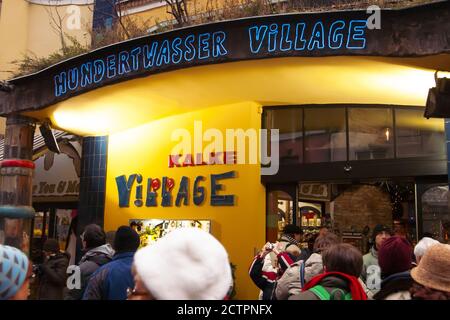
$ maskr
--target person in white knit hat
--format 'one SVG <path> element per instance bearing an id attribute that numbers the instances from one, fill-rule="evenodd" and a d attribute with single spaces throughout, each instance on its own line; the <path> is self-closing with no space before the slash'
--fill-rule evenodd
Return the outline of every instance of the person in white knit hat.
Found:
<path id="1" fill-rule="evenodd" d="M 227 253 L 222 244 L 209 233 L 197 228 L 181 228 L 170 232 L 154 244 L 143 248 L 137 251 L 134 257 L 135 287 L 128 299 L 186 300 L 220 300 L 225 299 L 233 284 L 231 268 Z"/>
<path id="2" fill-rule="evenodd" d="M 414 249 L 414 254 L 416 258 L 416 263 L 419 264 L 420 260 L 424 255 L 427 250 L 432 246 L 436 244 L 439 244 L 439 241 L 433 239 L 428 237 L 423 237 L 417 244 Z"/>

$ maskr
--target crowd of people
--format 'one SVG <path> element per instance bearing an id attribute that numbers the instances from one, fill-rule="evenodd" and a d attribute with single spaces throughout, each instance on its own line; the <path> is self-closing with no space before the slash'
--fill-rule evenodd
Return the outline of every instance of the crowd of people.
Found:
<path id="1" fill-rule="evenodd" d="M 279 241 L 275 243 L 267 243 L 253 260 L 248 274 L 261 291 L 260 299 L 265 300 L 417 300 L 450 300 L 450 245 L 440 243 L 428 237 L 422 238 L 414 248 L 405 237 L 394 235 L 387 226 L 378 225 L 373 229 L 372 241 L 373 245 L 365 256 L 353 245 L 341 242 L 337 236 L 326 229 L 322 230 L 315 240 L 312 254 L 299 246 L 302 230 L 295 225 L 286 225 Z"/>
<path id="2" fill-rule="evenodd" d="M 140 239 L 138 233 L 129 226 L 120 226 L 113 235 L 107 236 L 100 226 L 92 224 L 85 227 L 81 237 L 84 255 L 75 267 L 69 266 L 70 255 L 60 251 L 58 242 L 54 239 L 47 239 L 43 248 L 45 259 L 42 264 L 33 265 L 25 253 L 11 246 L 0 245 L 0 300 L 27 300 L 30 294 L 30 281 L 38 280 L 38 300 L 163 300 L 167 299 L 184 300 L 215 300 L 226 299 L 233 288 L 233 280 L 228 255 L 222 244 L 209 233 L 197 228 L 183 228 L 172 231 L 151 246 L 140 248 Z"/>
<path id="3" fill-rule="evenodd" d="M 233 277 L 227 252 L 221 243 L 209 233 L 196 228 L 182 228 L 174 230 L 160 239 L 154 244 L 140 248 L 139 234 L 130 226 L 121 226 L 114 232 L 105 233 L 100 226 L 92 224 L 85 227 L 80 237 L 84 254 L 76 266 L 69 266 L 70 255 L 60 251 L 58 240 L 48 239 L 43 246 L 44 262 L 34 266 L 25 253 L 11 246 L 0 245 L 0 300 L 28 300 L 31 281 L 38 280 L 37 299 L 46 300 L 191 300 L 216 300 L 229 299 L 233 288 Z M 373 246 L 365 256 L 355 246 L 341 242 L 338 236 L 325 229 L 321 230 L 310 250 L 301 246 L 302 230 L 296 225 L 287 225 L 277 243 L 266 243 L 250 264 L 249 274 L 253 282 L 260 290 L 259 300 L 397 300 L 450 300 L 450 246 L 427 237 L 421 239 L 414 248 L 405 237 L 393 235 L 387 226 L 377 225 L 373 231 L 372 240 Z"/>

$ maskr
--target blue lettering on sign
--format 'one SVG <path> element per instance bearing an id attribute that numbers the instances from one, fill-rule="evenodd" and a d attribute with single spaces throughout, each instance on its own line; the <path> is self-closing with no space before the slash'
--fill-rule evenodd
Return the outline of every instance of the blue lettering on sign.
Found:
<path id="1" fill-rule="evenodd" d="M 181 38 L 175 38 L 172 43 L 172 51 L 173 49 L 172 58 L 172 62 L 175 64 L 179 64 L 183 57 L 183 52 L 180 47 L 180 46 L 182 42 Z"/>
<path id="2" fill-rule="evenodd" d="M 268 47 L 268 51 L 271 52 L 275 51 L 277 48 L 277 41 L 278 29 L 278 25 L 276 24 L 271 24 L 269 28 L 269 36 L 268 38 L 269 42 Z"/>
<path id="3" fill-rule="evenodd" d="M 210 57 L 210 50 L 209 46 L 210 33 L 199 34 L 199 42 L 198 47 L 199 45 L 198 51 L 199 49 L 199 59 L 206 59 Z"/>
<path id="4" fill-rule="evenodd" d="M 304 38 L 304 33 L 306 26 L 306 24 L 304 23 L 298 23 L 296 26 L 295 45 L 295 50 L 300 51 L 305 49 L 306 45 L 306 41 Z"/>
<path id="5" fill-rule="evenodd" d="M 327 49 L 346 49 L 353 50 L 364 49 L 366 41 L 365 36 L 366 20 L 351 20 L 347 23 L 342 20 L 337 20 L 325 25 L 322 21 L 318 21 L 311 25 L 301 22 L 297 23 L 294 29 L 294 24 L 285 23 L 281 24 L 273 23 L 269 25 L 263 24 L 249 27 L 248 30 L 250 52 L 255 55 L 263 53 L 285 52 L 293 50 L 298 51 L 303 51 L 306 47 L 309 51 Z"/>
<path id="6" fill-rule="evenodd" d="M 341 20 L 338 20 L 333 23 L 330 28 L 329 39 L 329 47 L 332 49 L 337 49 L 341 48 L 343 41 L 344 36 L 342 31 L 345 27 L 345 22 Z"/>
<path id="7" fill-rule="evenodd" d="M 94 74 L 93 81 L 96 83 L 98 83 L 102 81 L 104 77 L 105 71 L 105 64 L 103 60 L 99 59 L 94 61 Z"/>
<path id="8" fill-rule="evenodd" d="M 366 41 L 365 36 L 365 29 L 367 25 L 367 21 L 365 20 L 352 20 L 351 22 L 350 20 L 349 32 L 349 36 L 347 42 L 347 48 L 350 49 L 364 49 Z"/>
<path id="9" fill-rule="evenodd" d="M 107 57 L 107 77 L 110 78 L 114 78 L 116 75 L 116 59 L 115 55 L 111 55 Z"/>
<path id="10" fill-rule="evenodd" d="M 193 43 L 195 41 L 195 37 L 194 35 L 191 35 L 187 36 L 184 43 L 186 48 L 186 52 L 184 53 L 184 57 L 186 61 L 192 61 L 195 57 L 196 52 L 195 47 Z"/>
<path id="11" fill-rule="evenodd" d="M 257 26 L 249 28 L 250 49 L 252 53 L 257 54 L 261 50 L 263 42 L 264 39 L 268 28 L 266 25 L 262 25 L 258 27 Z"/>
<path id="12" fill-rule="evenodd" d="M 92 63 L 90 62 L 86 62 L 88 63 L 84 63 L 81 67 L 81 86 L 84 87 L 92 83 Z"/>
<path id="13" fill-rule="evenodd" d="M 164 40 L 160 48 L 159 49 L 158 55 L 156 60 L 156 64 L 157 66 L 161 66 L 163 64 L 163 60 L 164 60 L 164 64 L 169 64 L 170 62 L 169 42 L 168 40 Z"/>
<path id="14" fill-rule="evenodd" d="M 141 49 L 140 47 L 136 47 L 138 48 L 134 48 L 131 52 L 132 62 L 132 67 L 133 71 L 137 71 L 139 68 L 139 55 L 140 55 L 142 50 Z"/>
<path id="15" fill-rule="evenodd" d="M 312 33 L 312 36 L 308 45 L 308 50 L 314 50 L 317 46 L 317 48 L 322 49 L 324 48 L 324 28 L 322 22 L 317 22 L 314 26 Z"/>
<path id="16" fill-rule="evenodd" d="M 66 93 L 67 89 L 66 87 L 67 85 L 66 72 L 64 71 L 54 77 L 55 87 L 55 96 L 57 97 L 61 95 Z"/>
<path id="17" fill-rule="evenodd" d="M 86 61 L 77 66 L 61 71 L 53 77 L 54 87 L 54 93 L 56 97 L 64 95 L 71 91 L 76 91 L 94 84 L 98 85 L 105 81 L 126 75 L 127 73 L 160 68 L 167 66 L 196 61 L 226 57 L 229 53 L 226 46 L 227 38 L 227 33 L 223 31 L 217 31 L 198 34 L 188 34 L 181 37 L 175 37 L 149 43 L 90 61 Z M 325 23 L 319 20 L 312 24 L 304 22 L 288 23 L 276 23 L 253 25 L 246 30 L 248 35 L 250 55 L 267 54 L 273 56 L 279 53 L 285 53 L 306 50 L 310 51 L 323 50 L 360 50 L 366 48 L 366 36 L 367 20 L 336 20 Z"/>
<path id="18" fill-rule="evenodd" d="M 212 47 L 213 53 L 213 57 L 225 56 L 228 52 L 225 47 L 224 43 L 226 38 L 226 34 L 224 32 L 220 31 L 218 32 L 213 33 L 213 49 Z"/>
<path id="19" fill-rule="evenodd" d="M 127 73 L 131 71 L 129 63 L 129 54 L 127 51 L 123 51 L 119 53 L 119 62 L 118 73 L 121 75 Z"/>
<path id="20" fill-rule="evenodd" d="M 78 86 L 79 73 L 77 68 L 73 68 L 68 71 L 68 82 L 67 82 L 69 90 L 75 90 Z"/>
<path id="21" fill-rule="evenodd" d="M 280 50 L 283 51 L 287 51 L 291 50 L 292 46 L 292 40 L 289 39 L 290 29 L 290 24 L 283 24 L 282 27 L 282 32 L 280 46 Z"/>
<path id="22" fill-rule="evenodd" d="M 143 50 L 144 54 L 143 55 L 143 64 L 145 69 L 149 69 L 149 68 L 153 67 L 156 54 L 157 46 L 158 48 L 158 44 L 157 42 L 153 42 L 150 49 L 148 45 L 144 45 Z"/>

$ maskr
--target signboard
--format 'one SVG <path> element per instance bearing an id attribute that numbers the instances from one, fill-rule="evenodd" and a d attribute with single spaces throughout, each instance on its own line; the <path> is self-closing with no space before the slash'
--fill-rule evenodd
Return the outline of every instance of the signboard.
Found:
<path id="1" fill-rule="evenodd" d="M 56 154 L 48 150 L 45 154 L 34 161 L 35 165 L 36 165 L 33 178 L 33 197 L 66 196 L 77 196 L 79 193 L 79 184 L 80 180 L 75 169 L 74 160 L 64 153 Z M 79 143 L 73 142 L 72 145 L 77 152 L 81 155 L 81 147 Z"/>
<path id="2" fill-rule="evenodd" d="M 211 221 L 207 220 L 174 220 L 152 219 L 145 220 L 135 219 L 131 219 L 129 222 L 131 227 L 137 231 L 140 237 L 140 247 L 153 244 L 160 238 L 175 229 L 180 228 L 188 228 L 192 227 L 201 229 L 208 232 L 211 232 Z"/>
<path id="3" fill-rule="evenodd" d="M 11 112 L 42 108 L 77 95 L 106 85 L 167 71 L 196 66 L 236 61 L 295 56 L 308 57 L 335 56 L 383 56 L 404 57 L 433 55 L 450 51 L 446 33 L 450 28 L 450 2 L 441 2 L 412 8 L 399 10 L 382 10 L 378 13 L 382 17 L 379 28 L 372 24 L 372 13 L 368 13 L 364 10 L 340 11 L 316 13 L 275 15 L 240 19 L 200 25 L 133 39 L 98 49 L 62 62 L 35 74 L 10 81 L 14 88 L 11 92 L 0 92 L 0 116 Z M 428 23 L 416 23 L 424 20 Z M 401 42 L 397 39 L 401 34 Z"/>

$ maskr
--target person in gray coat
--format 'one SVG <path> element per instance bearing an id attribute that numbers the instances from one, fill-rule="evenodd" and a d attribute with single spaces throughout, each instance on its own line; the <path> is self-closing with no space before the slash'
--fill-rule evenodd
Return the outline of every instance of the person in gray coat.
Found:
<path id="1" fill-rule="evenodd" d="M 314 253 L 306 260 L 300 260 L 291 265 L 284 273 L 282 277 L 278 280 L 278 284 L 275 292 L 278 300 L 287 300 L 289 296 L 299 294 L 302 290 L 302 286 L 316 276 L 323 272 L 322 252 L 331 246 L 340 242 L 338 237 L 334 233 L 328 232 L 318 237 L 317 237 L 314 243 Z"/>
<path id="2" fill-rule="evenodd" d="M 95 224 L 91 224 L 86 226 L 81 236 L 83 248 L 86 252 L 78 264 L 80 271 L 80 288 L 76 288 L 68 290 L 65 296 L 64 300 L 81 300 L 91 275 L 101 266 L 111 261 L 114 254 L 114 251 L 110 244 L 106 244 L 106 236 L 101 227 Z"/>

